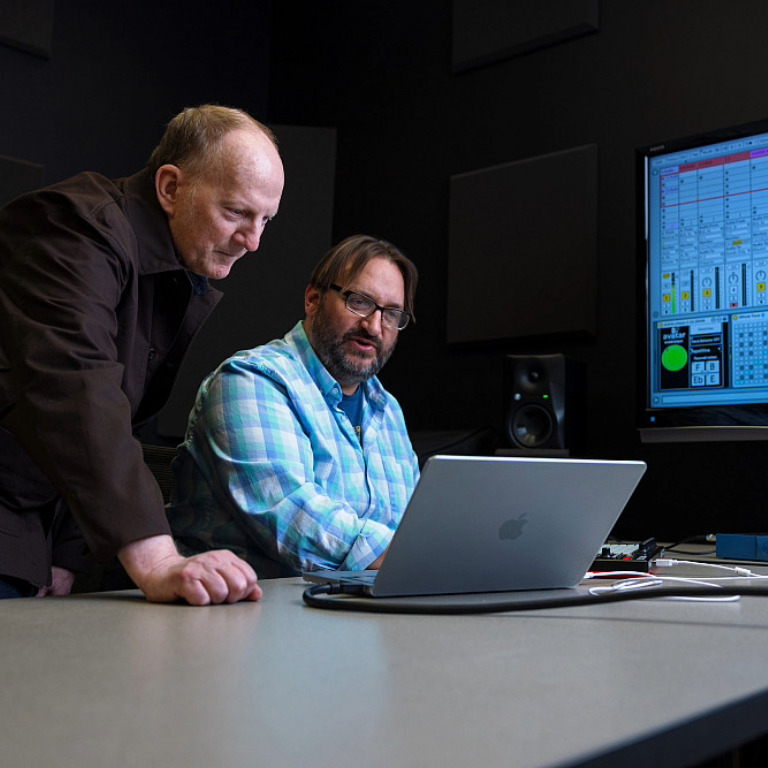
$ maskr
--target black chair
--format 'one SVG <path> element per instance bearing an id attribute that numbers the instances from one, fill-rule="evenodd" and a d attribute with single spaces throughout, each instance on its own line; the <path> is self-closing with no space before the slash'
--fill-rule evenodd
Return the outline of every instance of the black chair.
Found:
<path id="1" fill-rule="evenodd" d="M 410 438 L 421 469 L 431 456 L 440 454 L 449 455 L 492 455 L 498 444 L 498 436 L 494 429 L 484 427 L 471 430 L 449 431 L 411 432 Z"/>
<path id="2" fill-rule="evenodd" d="M 163 498 L 165 503 L 170 502 L 170 497 L 174 482 L 174 476 L 170 466 L 173 459 L 177 455 L 177 451 L 175 447 L 160 446 L 156 445 L 142 444 L 143 453 L 145 462 L 152 472 L 158 483 L 162 492 Z"/>

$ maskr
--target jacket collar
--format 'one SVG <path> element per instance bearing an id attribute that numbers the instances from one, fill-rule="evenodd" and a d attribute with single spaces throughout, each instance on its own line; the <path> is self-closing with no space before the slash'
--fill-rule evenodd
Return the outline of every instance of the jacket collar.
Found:
<path id="1" fill-rule="evenodd" d="M 154 186 L 148 170 L 144 169 L 138 173 L 120 180 L 116 183 L 123 188 L 126 213 L 133 226 L 138 241 L 140 274 L 148 274 L 183 269 L 184 267 L 175 249 L 168 224 L 167 216 L 158 202 Z"/>

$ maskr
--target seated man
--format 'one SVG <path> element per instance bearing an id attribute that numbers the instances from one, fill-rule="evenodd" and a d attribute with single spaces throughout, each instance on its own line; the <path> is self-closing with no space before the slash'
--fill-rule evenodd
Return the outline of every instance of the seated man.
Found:
<path id="1" fill-rule="evenodd" d="M 304 570 L 327 569 L 359 570 L 378 567 L 417 482 L 419 471 L 399 403 L 383 388 L 376 375 L 393 353 L 399 333 L 411 320 L 418 274 L 415 265 L 392 245 L 368 236 L 352 236 L 328 252 L 314 270 L 305 293 L 305 317 L 282 339 L 233 355 L 202 383 L 189 422 L 186 437 L 174 465 L 176 488 L 169 511 L 172 530 L 179 546 L 193 552 L 226 547 L 247 560 L 262 578 L 293 575 Z"/>

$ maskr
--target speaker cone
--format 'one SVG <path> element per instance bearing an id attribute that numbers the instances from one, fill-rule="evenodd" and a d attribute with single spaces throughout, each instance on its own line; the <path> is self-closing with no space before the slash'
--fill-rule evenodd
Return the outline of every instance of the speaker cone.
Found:
<path id="1" fill-rule="evenodd" d="M 527 448 L 535 448 L 546 444 L 552 437 L 555 425 L 551 413 L 541 406 L 529 404 L 514 412 L 510 425 L 510 436 L 513 442 Z"/>

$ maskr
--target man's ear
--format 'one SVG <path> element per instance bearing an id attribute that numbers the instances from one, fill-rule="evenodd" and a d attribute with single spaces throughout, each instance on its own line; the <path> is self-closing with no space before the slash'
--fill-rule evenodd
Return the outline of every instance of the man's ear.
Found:
<path id="1" fill-rule="evenodd" d="M 310 318 L 316 314 L 319 304 L 321 296 L 321 292 L 310 283 L 305 290 L 304 308 L 306 317 Z"/>
<path id="2" fill-rule="evenodd" d="M 161 206 L 168 216 L 173 216 L 176 209 L 178 198 L 178 189 L 180 185 L 182 175 L 182 171 L 176 166 L 171 164 L 167 164 L 160 167 L 155 174 L 155 188 L 157 197 Z"/>

